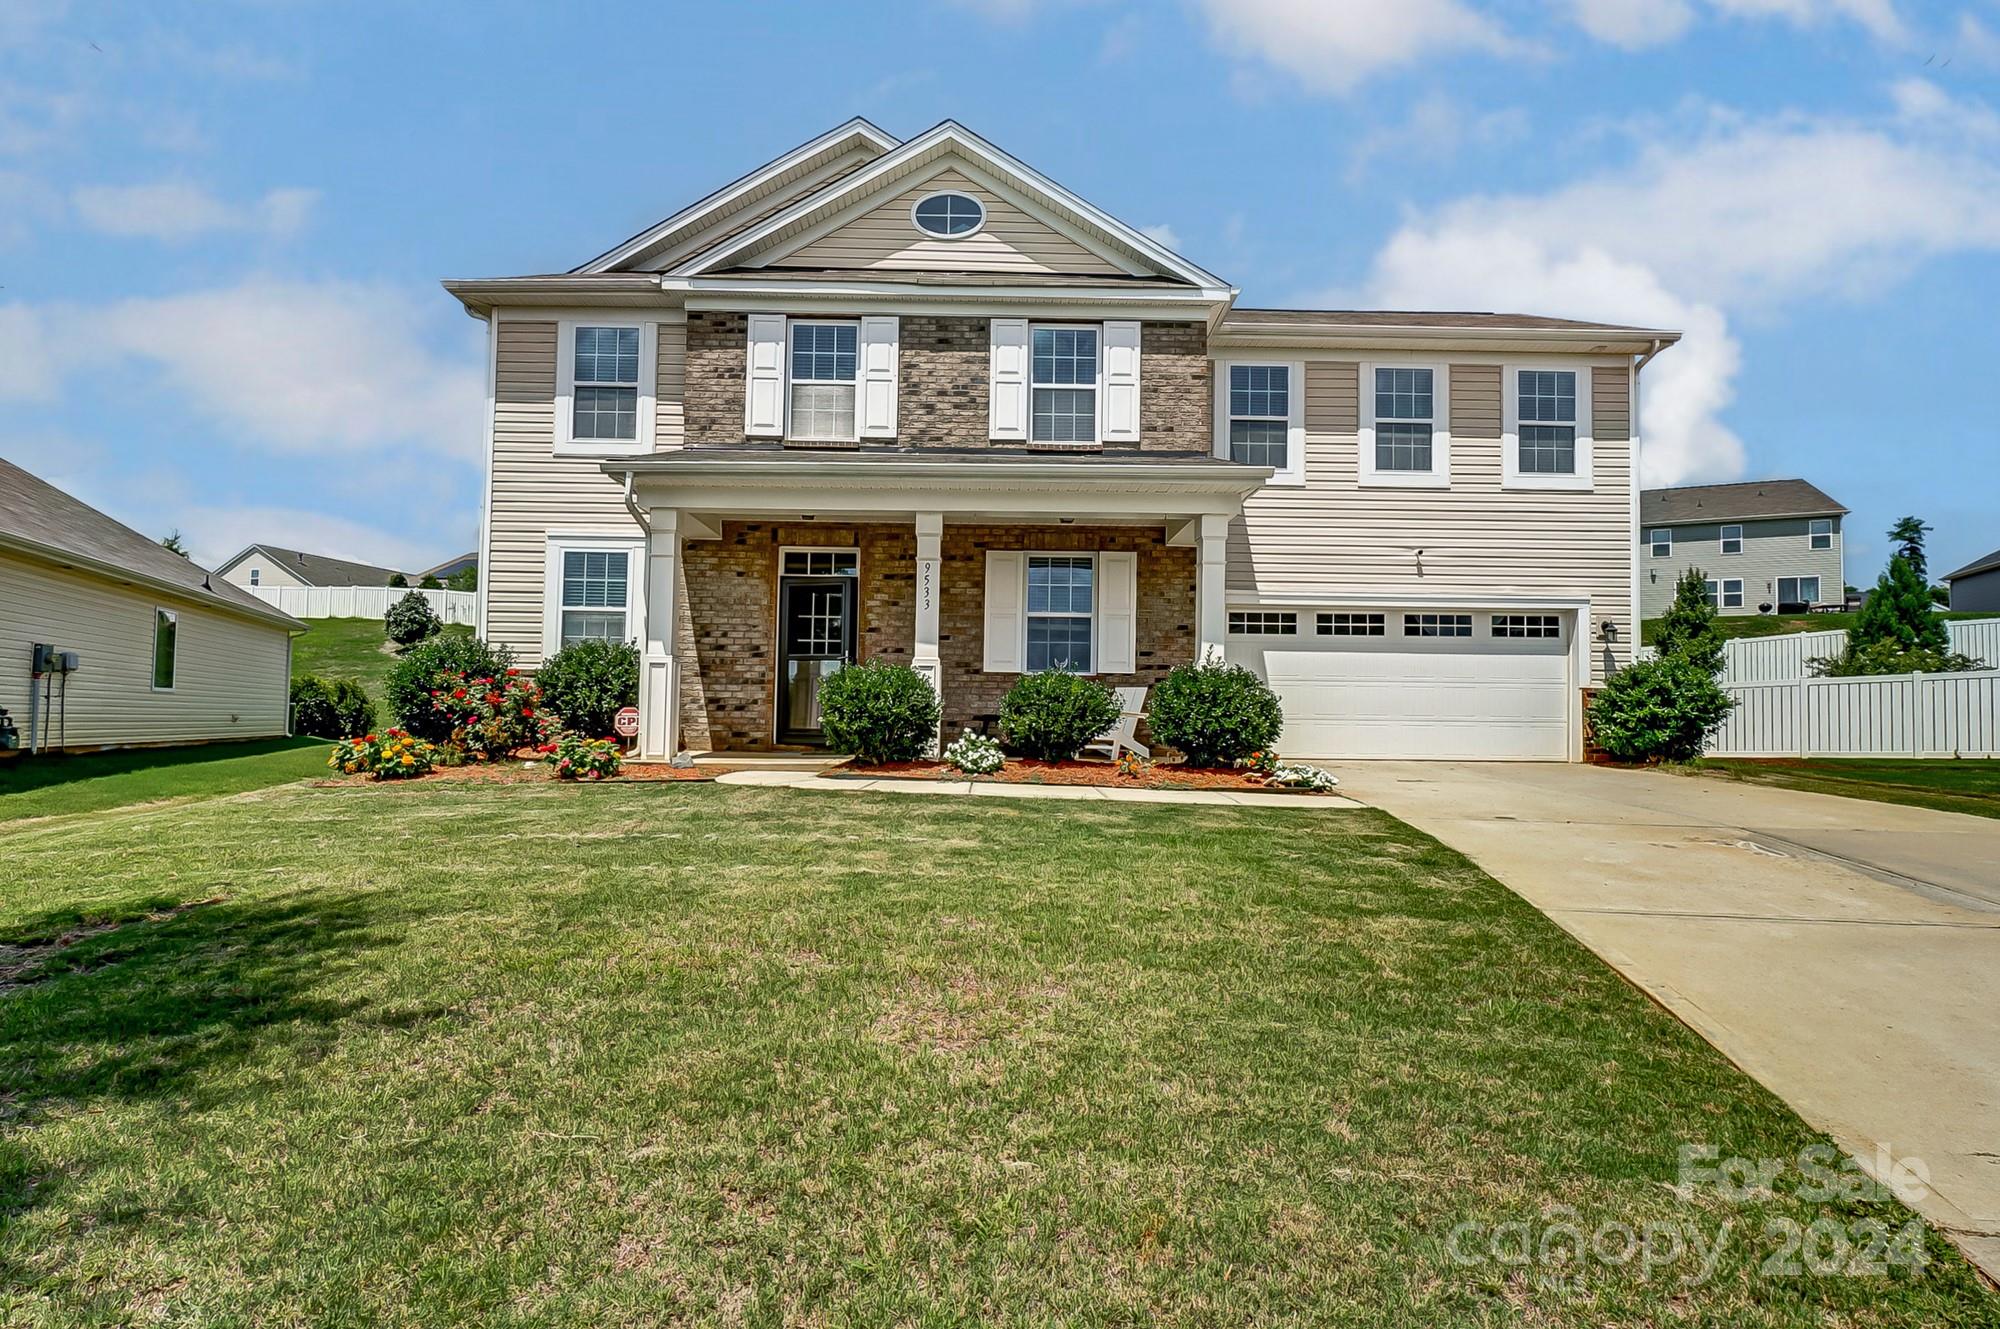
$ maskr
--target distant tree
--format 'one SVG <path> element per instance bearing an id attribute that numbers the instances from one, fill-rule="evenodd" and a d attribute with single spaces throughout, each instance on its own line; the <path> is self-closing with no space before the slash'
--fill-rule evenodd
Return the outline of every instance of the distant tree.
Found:
<path id="1" fill-rule="evenodd" d="M 1822 676 L 1864 676 L 1918 672 L 1955 672 L 1978 668 L 1980 662 L 1953 651 L 1947 625 L 1936 611 L 1936 601 L 1928 579 L 1924 539 L 1930 528 L 1915 516 L 1900 519 L 1887 534 L 1896 547 L 1886 567 L 1850 629 L 1843 653 L 1810 661 L 1812 671 Z"/>
<path id="2" fill-rule="evenodd" d="M 1905 516 L 1897 521 L 1888 533 L 1889 539 L 1896 544 L 1897 550 L 1909 563 L 1920 581 L 1928 583 L 1927 555 L 1925 549 L 1925 537 L 1933 529 L 1916 516 Z"/>
<path id="3" fill-rule="evenodd" d="M 419 582 L 419 589 L 430 590 L 443 589 L 442 584 L 434 575 L 426 573 Z"/>
<path id="4" fill-rule="evenodd" d="M 1950 592 L 1947 586 L 1940 584 L 1933 584 L 1929 587 L 1931 599 L 1934 605 L 1939 607 L 1948 608 L 1950 599 Z"/>
<path id="5" fill-rule="evenodd" d="M 478 587 L 478 569 L 476 564 L 453 573 L 447 580 L 446 584 L 449 589 L 461 591 L 476 591 Z"/>
<path id="6" fill-rule="evenodd" d="M 190 557 L 181 532 L 176 528 L 159 541 L 163 548 L 186 559 Z"/>
<path id="7" fill-rule="evenodd" d="M 1705 571 L 1691 567 L 1677 582 L 1674 598 L 1659 623 L 1655 638 L 1656 649 L 1661 656 L 1678 655 L 1714 679 L 1721 673 L 1724 663 L 1723 641 L 1715 625 L 1716 611 L 1709 598 Z"/>
<path id="8" fill-rule="evenodd" d="M 387 585 L 392 588 L 408 588 L 409 584 L 407 577 L 402 572 L 393 572 L 388 579 Z"/>

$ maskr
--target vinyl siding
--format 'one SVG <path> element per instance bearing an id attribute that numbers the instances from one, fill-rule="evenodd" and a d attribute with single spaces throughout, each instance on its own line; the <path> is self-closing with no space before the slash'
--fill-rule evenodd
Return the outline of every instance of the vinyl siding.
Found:
<path id="1" fill-rule="evenodd" d="M 251 588 L 250 571 L 255 568 L 261 575 L 257 587 L 300 587 L 307 584 L 291 573 L 282 562 L 260 552 L 256 552 L 220 574 L 222 579 L 243 588 Z"/>
<path id="2" fill-rule="evenodd" d="M 955 171 L 946 171 L 898 194 L 794 252 L 767 262 L 771 267 L 917 269 L 1035 273 L 1045 272 L 1119 275 L 1123 270 Z M 919 199 L 945 189 L 961 191 L 979 200 L 986 210 L 986 222 L 976 234 L 961 240 L 931 239 L 916 229 L 910 211 Z"/>
<path id="3" fill-rule="evenodd" d="M 1493 596 L 1589 596 L 1592 627 L 1608 618 L 1617 624 L 1619 640 L 1608 652 L 1615 663 L 1625 663 L 1636 635 L 1631 607 L 1631 449 L 1626 371 L 1617 367 L 1593 375 L 1594 487 L 1589 491 L 1502 490 L 1502 371 L 1499 363 L 1458 363 L 1450 366 L 1451 488 L 1443 489 L 1364 488 L 1358 484 L 1359 362 L 1311 360 L 1309 351 L 1259 351 L 1272 359 L 1305 359 L 1306 484 L 1295 487 L 1270 486 L 1247 500 L 1243 517 L 1232 525 L 1228 581 L 1231 604 L 1252 607 L 1263 597 L 1310 598 L 1333 605 L 1348 595 L 1450 597 L 1476 609 Z M 1593 644 L 1593 677 L 1605 674 L 1607 648 Z"/>
<path id="4" fill-rule="evenodd" d="M 544 582 L 549 531 L 641 532 L 624 505 L 621 487 L 601 471 L 599 458 L 554 455 L 557 323 L 552 320 L 501 318 L 495 364 L 495 407 L 490 537 L 482 574 L 487 580 L 487 639 L 510 646 L 525 667 L 536 667 L 542 659 Z M 686 339 L 684 323 L 659 323 L 654 444 L 658 451 L 682 446 Z"/>
<path id="5" fill-rule="evenodd" d="M 10 663 L 0 674 L 0 705 L 11 713 L 27 743 L 30 647 L 39 641 L 80 653 L 79 669 L 69 676 L 66 700 L 61 678 L 54 684 L 57 703 L 67 709 L 61 739 L 71 747 L 177 743 L 281 736 L 286 730 L 289 688 L 287 629 L 225 614 L 162 594 L 10 554 L 0 556 L 0 658 Z M 157 607 L 178 613 L 176 687 L 168 693 L 152 690 L 153 617 Z"/>
<path id="6" fill-rule="evenodd" d="M 1724 556 L 1720 551 L 1720 523 L 1674 525 L 1673 553 L 1667 558 L 1653 558 L 1650 549 L 1651 526 L 1638 531 L 1642 616 L 1659 617 L 1671 602 L 1678 579 L 1690 568 L 1699 567 L 1714 580 L 1741 579 L 1745 582 L 1743 606 L 1717 611 L 1728 616 L 1756 616 L 1760 602 L 1776 603 L 1777 578 L 1795 576 L 1820 576 L 1822 584 L 1820 602 L 1838 602 L 1844 592 L 1842 519 L 1834 517 L 1832 549 L 1814 551 L 1809 548 L 1809 518 L 1748 520 L 1739 523 L 1743 528 L 1743 553 Z"/>

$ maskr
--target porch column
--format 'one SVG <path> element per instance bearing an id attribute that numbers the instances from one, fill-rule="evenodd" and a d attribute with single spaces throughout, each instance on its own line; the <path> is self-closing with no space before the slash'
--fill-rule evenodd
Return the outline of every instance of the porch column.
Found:
<path id="1" fill-rule="evenodd" d="M 1219 661 L 1223 658 L 1227 617 L 1225 593 L 1229 516 L 1207 513 L 1200 517 L 1196 543 L 1197 553 L 1197 662 Z"/>
<path id="2" fill-rule="evenodd" d="M 912 656 L 912 667 L 929 682 L 942 702 L 942 679 L 940 643 L 941 555 L 942 515 L 936 512 L 920 512 L 915 515 L 916 554 L 915 571 L 915 637 Z"/>
<path id="3" fill-rule="evenodd" d="M 679 753 L 679 692 L 678 665 L 675 657 L 679 563 L 681 550 L 680 511 L 669 508 L 653 508 L 649 513 L 645 583 L 645 627 L 639 701 L 640 717 L 639 758 L 665 762 Z"/>

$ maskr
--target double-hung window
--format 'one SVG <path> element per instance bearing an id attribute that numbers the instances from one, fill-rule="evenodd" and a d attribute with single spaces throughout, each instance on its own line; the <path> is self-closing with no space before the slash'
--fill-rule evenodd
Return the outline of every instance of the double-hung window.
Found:
<path id="1" fill-rule="evenodd" d="M 565 319 L 559 323 L 555 450 L 574 455 L 626 454 L 650 450 L 657 337 L 650 323 L 615 324 L 609 322 Z"/>
<path id="2" fill-rule="evenodd" d="M 1719 580 L 1709 579 L 1704 583 L 1710 607 L 1718 609 L 1741 608 L 1744 602 L 1744 582 L 1740 579 L 1727 579 Z"/>
<path id="3" fill-rule="evenodd" d="M 1649 534 L 1650 553 L 1653 558 L 1664 558 L 1672 556 L 1673 533 L 1671 528 L 1653 528 Z"/>
<path id="4" fill-rule="evenodd" d="M 1740 555 L 1742 551 L 1743 527 L 1739 524 L 1727 524 L 1720 527 L 1720 552 L 1724 555 Z"/>
<path id="5" fill-rule="evenodd" d="M 158 691 L 171 691 L 175 686 L 177 658 L 177 613 L 157 607 L 155 613 L 152 661 L 152 688 Z"/>
<path id="6" fill-rule="evenodd" d="M 1287 470 L 1291 388 L 1288 365 L 1232 364 L 1228 368 L 1228 443 L 1230 460 L 1251 465 L 1271 467 L 1279 471 Z"/>
<path id="7" fill-rule="evenodd" d="M 1083 673 L 1093 669 L 1092 630 L 1094 611 L 1095 560 L 1091 554 L 1072 555 L 1030 555 L 1027 560 L 1026 607 L 1026 670 L 1033 672 L 1060 667 Z"/>
<path id="8" fill-rule="evenodd" d="M 1362 484 L 1443 487 L 1449 482 L 1449 430 L 1446 424 L 1446 368 L 1439 366 L 1364 365 L 1362 383 L 1362 435 L 1359 460 L 1359 479 Z"/>
<path id="9" fill-rule="evenodd" d="M 856 437 L 856 394 L 859 323 L 852 322 L 791 321 L 789 438 L 804 441 L 854 441 Z"/>
<path id="10" fill-rule="evenodd" d="M 559 599 L 560 627 L 559 646 L 583 640 L 627 641 L 632 639 L 630 579 L 632 557 L 629 550 L 572 548 L 561 550 Z"/>
<path id="11" fill-rule="evenodd" d="M 1832 546 L 1833 521 L 1829 517 L 1809 520 L 1809 549 L 1814 550 L 1830 550 Z"/>
<path id="12" fill-rule="evenodd" d="M 1506 384 L 1503 425 L 1503 485 L 1507 488 L 1588 490 L 1592 484 L 1592 443 L 1586 391 L 1591 371 L 1586 366 L 1509 367 L 1504 373 Z"/>
<path id="13" fill-rule="evenodd" d="M 1094 444 L 1098 443 L 1099 328 L 1083 326 L 1034 326 L 1031 330 L 1031 443 Z"/>

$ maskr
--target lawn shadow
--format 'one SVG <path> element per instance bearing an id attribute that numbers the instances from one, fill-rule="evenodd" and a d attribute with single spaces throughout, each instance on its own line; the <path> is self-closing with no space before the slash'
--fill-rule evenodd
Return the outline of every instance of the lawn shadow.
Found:
<path id="1" fill-rule="evenodd" d="M 67 754 L 51 753 L 20 757 L 0 764 L 0 797 L 110 776 L 199 765 L 325 745 L 328 740 L 300 737 L 257 740 L 216 742 L 165 748 L 127 749 L 107 752 Z"/>
<path id="2" fill-rule="evenodd" d="M 90 1111 L 109 1101 L 170 1100 L 199 1112 L 236 1093 L 225 1072 L 282 1045 L 287 1059 L 312 1062 L 316 1045 L 332 1045 L 341 1022 L 355 1017 L 363 1002 L 313 995 L 330 975 L 400 941 L 360 894 L 308 894 L 269 899 L 203 901 L 113 923 L 79 922 L 74 911 L 19 919 L 0 936 L 0 1228 L 10 1224 L 79 1179 L 75 1165 L 52 1165 L 37 1149 L 35 1130 L 53 1115 Z M 24 1273 L 0 1260 L 0 1281 Z"/>

